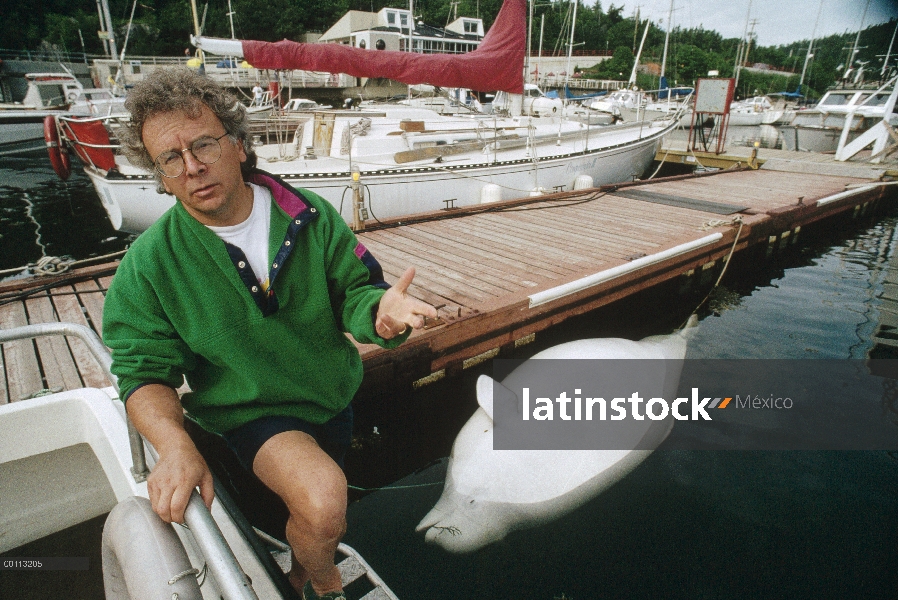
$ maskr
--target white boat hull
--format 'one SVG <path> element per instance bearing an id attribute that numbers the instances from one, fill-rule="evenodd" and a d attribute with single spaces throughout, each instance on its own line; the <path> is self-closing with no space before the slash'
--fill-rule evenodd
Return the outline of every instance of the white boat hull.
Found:
<path id="1" fill-rule="evenodd" d="M 763 117 L 763 113 L 753 113 L 731 112 L 729 116 L 729 120 L 728 122 L 730 126 L 757 126 L 762 124 Z"/>
<path id="2" fill-rule="evenodd" d="M 498 162 L 488 151 L 460 156 L 447 156 L 437 163 L 431 158 L 397 166 L 374 161 L 353 163 L 366 190 L 365 204 L 371 218 L 382 220 L 407 216 L 412 214 L 480 204 L 486 186 L 498 186 L 501 191 L 498 198 L 494 193 L 488 194 L 491 200 L 508 200 L 541 193 L 571 190 L 580 175 L 589 175 L 595 185 L 633 180 L 641 176 L 649 167 L 656 154 L 662 138 L 671 128 L 671 124 L 662 122 L 653 124 L 629 124 L 591 130 L 592 138 L 587 133 L 574 140 L 537 145 L 533 154 L 523 147 L 516 151 L 501 150 Z M 174 197 L 157 193 L 155 180 L 147 173 L 108 177 L 101 171 L 88 167 L 86 171 L 98 192 L 112 224 L 118 230 L 137 233 L 144 231 L 175 203 Z M 259 161 L 259 167 L 277 174 L 294 187 L 311 190 L 331 202 L 349 223 L 352 219 L 349 164 L 347 160 L 326 157 L 310 160 L 301 157 L 290 160 Z"/>
<path id="3" fill-rule="evenodd" d="M 779 127 L 784 149 L 794 151 L 805 151 L 823 153 L 835 153 L 842 132 L 842 128 L 787 125 Z M 862 132 L 853 129 L 849 134 L 847 139 L 849 143 L 858 137 Z"/>

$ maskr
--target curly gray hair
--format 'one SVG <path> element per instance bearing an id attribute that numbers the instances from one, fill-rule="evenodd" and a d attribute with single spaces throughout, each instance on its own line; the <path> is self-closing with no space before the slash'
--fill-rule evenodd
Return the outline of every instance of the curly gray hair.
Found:
<path id="1" fill-rule="evenodd" d="M 199 117 L 202 105 L 208 107 L 220 120 L 230 138 L 241 143 L 247 156 L 247 161 L 241 164 L 241 170 L 245 180 L 256 164 L 257 158 L 248 139 L 246 109 L 233 95 L 208 78 L 190 69 L 156 69 L 129 91 L 125 106 L 130 114 L 130 123 L 121 128 L 118 134 L 124 153 L 132 164 L 153 172 L 157 182 L 157 189 L 164 194 L 160 175 L 155 169 L 154 159 L 150 155 L 142 140 L 143 126 L 148 119 L 160 113 L 181 111 L 191 118 Z"/>

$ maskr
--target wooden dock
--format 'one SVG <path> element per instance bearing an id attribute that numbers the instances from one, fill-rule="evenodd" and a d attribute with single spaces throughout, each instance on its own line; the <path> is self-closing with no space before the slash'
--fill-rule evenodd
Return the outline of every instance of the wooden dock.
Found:
<path id="1" fill-rule="evenodd" d="M 388 281 L 395 281 L 408 265 L 418 270 L 410 293 L 438 307 L 439 319 L 413 334 L 406 344 L 390 352 L 374 346 L 358 346 L 366 368 L 366 385 L 388 382 L 421 385 L 488 359 L 532 339 L 534 334 L 567 319 L 677 277 L 696 277 L 718 267 L 734 246 L 736 253 L 757 245 L 773 247 L 791 242 L 802 227 L 842 213 L 847 220 L 895 198 L 896 187 L 884 181 L 886 169 L 863 164 L 807 166 L 808 162 L 790 155 L 780 162 L 797 161 L 804 165 L 789 171 L 785 167 L 735 170 L 638 182 L 439 212 L 394 221 L 359 233 L 359 237 L 381 263 Z M 103 265 L 77 271 L 78 279 L 13 281 L 0 284 L 0 327 L 7 328 L 29 323 L 68 321 L 88 325 L 101 334 L 102 305 L 114 265 Z M 46 389 L 109 385 L 78 340 L 50 338 L 41 341 L 4 344 L 0 356 L 5 377 L 0 388 L 0 402 L 16 401 Z"/>

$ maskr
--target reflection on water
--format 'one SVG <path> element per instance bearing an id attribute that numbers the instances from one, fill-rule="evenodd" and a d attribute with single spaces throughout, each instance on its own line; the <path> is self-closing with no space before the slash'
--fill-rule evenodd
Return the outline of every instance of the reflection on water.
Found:
<path id="1" fill-rule="evenodd" d="M 0 157 L 0 270 L 11 269 L 35 262 L 43 256 L 69 256 L 80 259 L 112 253 L 124 248 L 129 236 L 116 232 L 112 227 L 87 176 L 78 168 L 74 168 L 68 181 L 63 182 L 56 176 L 45 153 L 37 153 L 28 155 Z"/>
<path id="2" fill-rule="evenodd" d="M 893 598 L 898 580 L 898 548 L 893 539 L 898 527 L 898 455 L 886 452 L 814 452 L 656 451 L 630 474 L 594 500 L 551 524 L 512 533 L 505 539 L 470 554 L 452 554 L 426 542 L 413 528 L 441 497 L 446 460 L 427 467 L 429 460 L 448 455 L 455 434 L 475 409 L 475 371 L 458 379 L 435 384 L 404 398 L 389 394 L 359 402 L 359 431 L 378 425 L 383 443 L 348 459 L 348 479 L 362 486 L 384 485 L 392 474 L 421 470 L 351 505 L 346 542 L 358 549 L 401 598 L 555 599 L 760 598 Z M 735 262 L 690 345 L 690 356 L 741 358 L 865 358 L 883 314 L 890 309 L 889 281 L 898 280 L 897 218 L 892 215 L 867 228 L 801 241 L 808 245 L 761 267 Z M 670 289 L 660 289 L 587 315 L 539 335 L 535 344 L 523 348 L 521 359 L 556 343 L 587 337 L 619 336 L 634 339 L 668 330 L 681 323 L 701 294 L 685 299 L 672 297 Z M 888 390 L 884 390 L 884 412 L 892 405 Z"/>

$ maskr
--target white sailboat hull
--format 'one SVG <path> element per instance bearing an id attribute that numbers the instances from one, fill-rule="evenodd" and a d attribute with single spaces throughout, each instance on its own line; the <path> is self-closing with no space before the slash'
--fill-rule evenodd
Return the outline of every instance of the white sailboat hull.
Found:
<path id="1" fill-rule="evenodd" d="M 418 213 L 475 205 L 487 197 L 491 200 L 506 200 L 573 189 L 575 181 L 583 174 L 591 177 L 594 185 L 627 181 L 640 177 L 649 167 L 656 154 L 662 138 L 674 126 L 669 121 L 586 129 L 572 138 L 544 141 L 528 148 L 525 139 L 515 139 L 517 148 L 500 149 L 455 154 L 397 165 L 391 155 L 371 156 L 349 163 L 348 158 L 332 157 L 280 159 L 276 152 L 259 148 L 259 167 L 276 174 L 295 187 L 313 191 L 332 203 L 348 222 L 352 222 L 351 166 L 360 173 L 360 181 L 365 187 L 365 205 L 372 219 L 393 219 Z M 97 191 L 115 229 L 138 233 L 144 231 L 175 203 L 174 197 L 157 193 L 153 176 L 122 164 L 123 175 L 115 173 L 111 176 L 90 166 L 85 169 Z"/>

